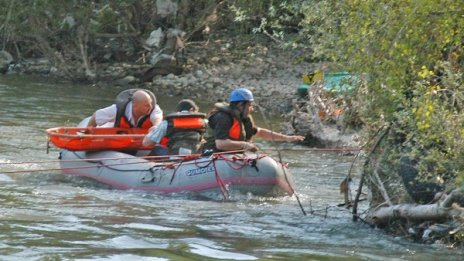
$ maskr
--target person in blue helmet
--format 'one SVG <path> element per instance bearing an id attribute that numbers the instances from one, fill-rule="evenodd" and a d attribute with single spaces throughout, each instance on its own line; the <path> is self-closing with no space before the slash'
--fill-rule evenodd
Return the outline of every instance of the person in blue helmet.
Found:
<path id="1" fill-rule="evenodd" d="M 216 103 L 214 109 L 208 114 L 208 121 L 213 133 L 207 139 L 206 149 L 211 149 L 216 152 L 221 151 L 248 150 L 253 152 L 259 149 L 251 140 L 255 136 L 266 140 L 277 141 L 283 141 L 290 142 L 303 141 L 306 137 L 298 135 L 287 135 L 256 126 L 251 115 L 253 111 L 253 104 L 254 98 L 252 93 L 249 89 L 241 87 L 234 90 L 230 93 L 228 104 L 224 103 Z"/>

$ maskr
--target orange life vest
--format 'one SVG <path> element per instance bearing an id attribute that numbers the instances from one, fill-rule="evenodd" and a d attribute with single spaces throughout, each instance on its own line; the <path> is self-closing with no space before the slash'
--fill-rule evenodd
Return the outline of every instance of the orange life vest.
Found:
<path id="1" fill-rule="evenodd" d="M 180 131 L 196 131 L 194 132 L 204 133 L 206 129 L 205 114 L 201 113 L 181 112 L 176 112 L 166 116 L 165 119 L 168 123 L 167 132 L 166 136 L 170 136 L 174 133 Z"/>
<path id="2" fill-rule="evenodd" d="M 243 125 L 240 121 L 235 118 L 233 118 L 233 121 L 231 129 L 229 131 L 229 138 L 233 140 L 244 140 L 243 129 L 244 129 Z"/>
<path id="3" fill-rule="evenodd" d="M 205 114 L 201 113 L 183 112 L 178 112 L 167 115 L 165 118 L 168 124 L 167 126 L 166 135 L 160 142 L 160 144 L 168 147 L 170 151 L 170 154 L 179 154 L 179 148 L 182 147 L 188 149 L 192 151 L 192 153 L 197 153 L 201 146 L 203 142 L 203 136 L 206 130 Z"/>
<path id="4" fill-rule="evenodd" d="M 221 103 L 217 103 L 214 110 L 210 113 L 209 118 L 218 112 L 224 112 L 228 114 L 233 119 L 232 125 L 229 131 L 229 139 L 233 140 L 244 141 L 250 141 L 254 133 L 253 132 L 254 124 L 253 120 L 251 116 L 245 119 L 241 119 L 239 112 L 230 108 L 228 105 Z"/>
<path id="5" fill-rule="evenodd" d="M 153 126 L 153 125 L 150 119 L 149 115 L 145 116 L 143 116 L 143 118 L 139 120 L 138 124 L 135 126 L 132 124 L 130 122 L 126 117 L 125 115 L 121 115 L 119 119 L 119 126 L 114 125 L 116 126 L 114 127 L 127 128 L 132 128 L 136 127 L 137 128 L 141 128 L 148 129 Z"/>
<path id="6" fill-rule="evenodd" d="M 150 91 L 145 89 L 129 89 L 121 92 L 117 97 L 115 103 L 117 108 L 117 112 L 114 127 L 127 128 L 141 128 L 148 129 L 153 126 L 152 121 L 151 123 L 150 115 L 155 108 L 156 104 L 156 98 L 154 94 Z M 135 126 L 129 121 L 125 115 L 125 111 L 127 106 L 132 99 L 132 95 L 138 90 L 142 90 L 151 95 L 153 108 L 148 115 L 143 116 L 139 119 L 137 124 Z"/>

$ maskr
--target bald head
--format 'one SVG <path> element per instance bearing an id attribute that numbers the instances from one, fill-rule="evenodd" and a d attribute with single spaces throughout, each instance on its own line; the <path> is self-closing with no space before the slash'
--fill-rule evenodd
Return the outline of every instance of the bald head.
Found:
<path id="1" fill-rule="evenodd" d="M 153 108 L 152 99 L 150 95 L 146 92 L 142 90 L 138 90 L 132 95 L 133 109 L 133 111 L 134 115 L 138 116 L 147 115 L 151 112 Z"/>
<path id="2" fill-rule="evenodd" d="M 133 101 L 136 102 L 152 102 L 151 96 L 146 92 L 142 90 L 137 90 L 139 91 L 134 92 L 132 98 Z"/>

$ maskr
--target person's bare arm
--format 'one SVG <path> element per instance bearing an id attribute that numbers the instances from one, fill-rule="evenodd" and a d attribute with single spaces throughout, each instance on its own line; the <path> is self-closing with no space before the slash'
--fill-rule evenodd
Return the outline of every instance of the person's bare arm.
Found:
<path id="1" fill-rule="evenodd" d="M 95 112 L 90 118 L 88 122 L 87 127 L 96 127 L 97 125 L 95 117 L 96 117 L 95 114 Z"/>
<path id="2" fill-rule="evenodd" d="M 262 138 L 266 140 L 275 141 L 284 141 L 289 142 L 302 141 L 306 138 L 305 137 L 300 135 L 287 135 L 269 130 L 264 128 L 258 128 L 258 130 L 256 136 Z"/>
<path id="3" fill-rule="evenodd" d="M 162 114 L 159 114 L 155 115 L 155 116 L 152 122 L 153 126 L 149 129 L 151 130 L 151 128 L 156 128 L 161 123 L 163 119 L 163 115 Z"/>
<path id="4" fill-rule="evenodd" d="M 155 145 L 156 143 L 150 139 L 149 139 L 147 135 L 146 134 L 142 142 L 142 145 L 145 146 Z"/>
<path id="5" fill-rule="evenodd" d="M 150 127 L 150 130 L 147 135 L 146 134 L 142 142 L 143 146 L 148 146 L 158 144 L 162 139 L 162 138 L 166 136 L 167 127 L 168 125 L 167 121 L 162 121 L 159 125 Z"/>
<path id="6" fill-rule="evenodd" d="M 259 148 L 254 144 L 250 142 L 242 141 L 235 141 L 228 139 L 216 139 L 215 142 L 216 148 L 223 151 L 247 150 L 254 152 L 258 150 Z"/>

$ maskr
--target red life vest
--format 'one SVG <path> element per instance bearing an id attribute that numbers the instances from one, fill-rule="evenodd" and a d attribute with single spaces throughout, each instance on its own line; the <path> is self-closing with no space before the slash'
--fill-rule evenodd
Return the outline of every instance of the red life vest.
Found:
<path id="1" fill-rule="evenodd" d="M 234 140 L 243 141 L 247 141 L 251 140 L 251 139 L 254 134 L 253 128 L 255 127 L 253 120 L 251 116 L 244 120 L 242 120 L 239 114 L 236 110 L 232 110 L 228 105 L 221 103 L 217 103 L 214 110 L 210 113 L 209 118 L 213 115 L 218 112 L 224 112 L 231 116 L 232 120 L 233 120 L 232 125 L 229 131 L 229 139 Z"/>
<path id="2" fill-rule="evenodd" d="M 155 108 L 156 104 L 156 98 L 154 94 L 150 91 L 145 89 L 129 89 L 121 92 L 117 97 L 115 103 L 117 108 L 117 112 L 114 126 L 124 128 L 141 128 L 148 129 L 153 126 L 152 121 L 151 123 L 150 115 Z M 140 118 L 135 126 L 129 121 L 125 115 L 125 111 L 127 106 L 132 99 L 132 95 L 138 90 L 142 90 L 151 95 L 153 108 L 148 115 L 145 115 Z"/>
<path id="3" fill-rule="evenodd" d="M 166 136 L 161 139 L 160 144 L 169 148 L 169 154 L 178 154 L 181 147 L 189 150 L 193 153 L 198 153 L 203 141 L 203 135 L 206 130 L 205 114 L 201 113 L 183 112 L 178 112 L 167 115 L 165 119 L 168 123 L 166 132 Z"/>
<path id="4" fill-rule="evenodd" d="M 129 122 L 124 114 L 119 119 L 119 126 L 115 126 L 115 127 L 126 128 L 141 128 L 148 129 L 153 126 L 153 125 L 148 114 L 148 116 L 142 116 L 144 117 L 140 120 L 139 121 L 137 125 L 135 126 Z"/>
<path id="5" fill-rule="evenodd" d="M 166 136 L 170 136 L 174 133 L 180 131 L 196 131 L 194 132 L 204 133 L 206 129 L 205 114 L 203 113 L 181 112 L 176 112 L 178 113 L 173 113 L 166 116 L 165 119 L 168 123 L 167 132 Z"/>
<path id="6" fill-rule="evenodd" d="M 243 125 L 240 121 L 235 118 L 233 118 L 233 121 L 231 129 L 229 131 L 229 138 L 233 140 L 240 140 L 240 141 L 244 140 L 243 129 L 244 129 Z"/>

